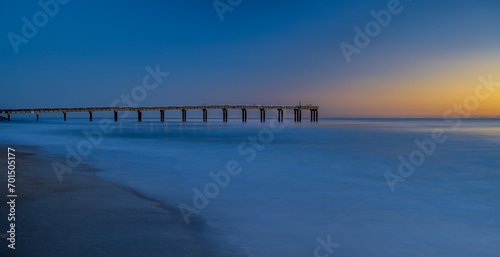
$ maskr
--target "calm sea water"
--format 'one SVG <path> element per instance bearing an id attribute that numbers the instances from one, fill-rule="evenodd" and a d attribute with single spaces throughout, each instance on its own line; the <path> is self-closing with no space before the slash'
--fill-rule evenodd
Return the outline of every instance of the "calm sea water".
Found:
<path id="1" fill-rule="evenodd" d="M 176 207 L 183 203 L 194 208 L 193 197 L 202 208 L 188 218 L 193 226 L 203 223 L 208 227 L 207 237 L 220 243 L 223 250 L 225 245 L 239 248 L 247 256 L 315 256 L 315 248 L 320 256 L 500 256 L 500 120 L 489 119 L 463 120 L 460 126 L 437 119 L 324 119 L 317 123 L 304 122 L 295 124 L 289 121 L 282 124 L 269 120 L 265 123 L 252 120 L 245 124 L 233 119 L 227 125 L 216 119 L 207 123 L 191 121 L 182 124 L 177 120 L 168 120 L 164 123 L 151 119 L 138 123 L 131 119 L 112 124 L 114 131 L 105 134 L 99 127 L 99 118 L 90 123 L 85 119 L 70 119 L 67 123 L 57 119 L 46 119 L 35 123 L 32 118 L 0 124 L 2 142 L 40 146 L 44 150 L 66 155 L 72 151 L 86 153 L 81 162 L 103 170 L 99 177 L 131 187 L 146 195 Z M 240 166 L 241 173 L 234 175 L 227 173 L 227 164 Z M 334 252 L 326 252 L 318 239 L 332 242 Z M 96 140 L 101 132 L 103 141 L 92 141 L 85 134 L 87 130 Z M 387 173 L 394 183 L 392 190 L 387 181 Z M 220 177 L 218 182 L 213 174 L 228 174 Z M 401 158 L 409 162 L 400 168 Z M 420 148 L 414 141 L 426 142 Z M 195 195 L 198 189 L 205 198 Z"/>

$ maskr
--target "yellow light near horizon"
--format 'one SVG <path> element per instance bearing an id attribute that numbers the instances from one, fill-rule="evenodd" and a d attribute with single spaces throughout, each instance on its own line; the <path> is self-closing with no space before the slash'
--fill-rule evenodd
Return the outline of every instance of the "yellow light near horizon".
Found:
<path id="1" fill-rule="evenodd" d="M 327 90 L 322 94 L 333 110 L 343 109 L 347 116 L 396 116 L 403 117 L 426 116 L 440 117 L 449 109 L 457 105 L 468 104 L 470 116 L 481 116 L 500 117 L 500 64 L 499 60 L 500 54 L 482 51 L 478 51 L 451 56 L 436 56 L 434 60 L 428 58 L 419 60 L 410 65 L 392 70 L 361 78 L 348 80 L 345 88 Z M 484 95 L 484 100 L 476 96 L 478 86 L 482 84 L 480 78 L 488 79 L 490 74 L 494 85 L 488 89 L 482 88 L 479 96 Z M 478 100 L 478 108 L 469 108 L 475 104 L 474 98 Z"/>
<path id="2" fill-rule="evenodd" d="M 489 96 L 482 99 L 476 98 L 476 89 L 480 83 L 476 78 L 464 79 L 457 76 L 453 78 L 447 77 L 438 78 L 434 77 L 427 78 L 387 79 L 369 82 L 365 81 L 358 84 L 363 86 L 355 86 L 333 91 L 323 94 L 322 103 L 327 102 L 330 108 L 348 116 L 363 116 L 367 117 L 378 116 L 411 117 L 420 116 L 434 116 L 441 117 L 448 109 L 465 104 L 467 112 L 472 116 L 500 116 L 500 74 L 495 74 L 493 81 L 497 82 L 492 93 L 485 88 L 481 89 L 480 94 Z"/>

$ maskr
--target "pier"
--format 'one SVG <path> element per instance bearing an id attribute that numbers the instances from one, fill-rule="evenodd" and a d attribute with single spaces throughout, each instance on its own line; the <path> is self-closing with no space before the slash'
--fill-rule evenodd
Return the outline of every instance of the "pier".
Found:
<path id="1" fill-rule="evenodd" d="M 187 110 L 193 111 L 202 110 L 203 122 L 208 122 L 208 110 L 213 109 L 219 109 L 223 111 L 222 119 L 223 123 L 228 121 L 228 109 L 240 109 L 242 112 L 242 122 L 247 122 L 247 110 L 260 110 L 260 122 L 266 122 L 266 110 L 276 110 L 278 114 L 277 120 L 282 123 L 284 118 L 283 110 L 294 110 L 294 122 L 302 122 L 302 111 L 310 110 L 310 118 L 311 122 L 317 122 L 319 106 L 309 105 L 253 105 L 199 105 L 195 106 L 170 106 L 148 107 L 96 107 L 74 108 L 45 108 L 23 109 L 0 109 L 0 114 L 6 114 L 9 122 L 11 119 L 11 114 L 22 113 L 31 113 L 36 114 L 36 120 L 39 121 L 39 113 L 49 113 L 58 112 L 63 114 L 64 121 L 67 121 L 67 113 L 76 112 L 89 112 L 89 119 L 92 123 L 93 112 L 104 111 L 114 112 L 114 121 L 118 122 L 118 112 L 123 111 L 137 112 L 137 119 L 140 123 L 142 120 L 142 112 L 147 111 L 160 111 L 160 121 L 165 122 L 165 115 L 166 111 L 181 111 L 182 115 L 181 118 L 183 122 L 187 122 Z"/>

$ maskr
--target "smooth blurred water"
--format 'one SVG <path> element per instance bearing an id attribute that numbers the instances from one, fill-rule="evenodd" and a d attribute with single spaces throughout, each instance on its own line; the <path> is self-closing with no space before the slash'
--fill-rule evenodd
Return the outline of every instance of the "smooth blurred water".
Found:
<path id="1" fill-rule="evenodd" d="M 181 123 L 177 120 L 168 120 L 164 123 L 151 119 L 138 123 L 130 119 L 113 124 L 114 130 L 110 133 L 104 133 L 101 141 L 82 162 L 103 170 L 98 176 L 126 185 L 173 206 L 181 204 L 193 205 L 193 187 L 202 190 L 206 184 L 213 181 L 209 173 L 224 170 L 230 160 L 238 161 L 243 170 L 238 176 L 231 176 L 231 182 L 197 215 L 190 217 L 197 222 L 201 219 L 214 231 L 208 235 L 226 244 L 238 247 L 249 256 L 314 256 L 318 236 L 341 245 L 331 256 L 500 256 L 500 119 L 465 119 L 459 129 L 452 129 L 452 124 L 436 119 L 324 119 L 317 123 L 286 121 L 283 130 L 273 132 L 271 140 L 256 155 L 252 161 L 238 152 L 238 146 L 259 134 L 270 137 L 271 126 L 282 126 L 271 119 L 264 123 L 252 120 L 245 124 L 235 120 L 225 124 L 219 121 Z M 82 130 L 99 130 L 99 118 L 90 123 L 85 119 L 73 119 L 66 122 L 54 119 L 37 122 L 26 120 L 1 123 L 0 141 L 9 143 L 39 146 L 44 150 L 66 155 L 68 146 L 76 151 L 80 142 L 87 141 Z M 436 145 L 435 151 L 403 182 L 397 184 L 393 193 L 384 178 L 386 170 L 397 174 L 400 155 L 407 159 L 412 151 L 419 149 L 413 141 L 432 138 L 432 131 L 437 128 L 444 130 L 447 141 Z"/>

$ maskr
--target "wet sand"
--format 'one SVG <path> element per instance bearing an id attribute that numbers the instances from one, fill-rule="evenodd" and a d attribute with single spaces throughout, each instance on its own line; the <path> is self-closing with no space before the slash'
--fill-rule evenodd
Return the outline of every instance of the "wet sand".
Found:
<path id="1" fill-rule="evenodd" d="M 16 250 L 7 247 L 6 234 L 8 224 L 7 217 L 9 211 L 6 203 L 0 204 L 0 239 L 0 256 L 118 256 L 221 256 L 216 247 L 221 247 L 223 242 L 208 242 L 206 233 L 211 233 L 200 219 L 192 224 L 185 225 L 177 209 L 141 195 L 131 189 L 105 181 L 96 176 L 97 169 L 81 164 L 71 173 L 64 174 L 62 183 L 58 180 L 51 166 L 52 161 L 64 162 L 63 157 L 26 146 L 9 146 L 16 149 L 16 186 L 18 197 L 16 201 Z M 2 169 L 1 190 L 3 200 L 7 194 L 7 178 L 6 169 Z M 0 162 L 3 168 L 7 166 L 7 145 L 0 144 L 2 156 Z M 225 255 L 240 255 L 235 252 L 231 254 L 225 249 Z"/>

